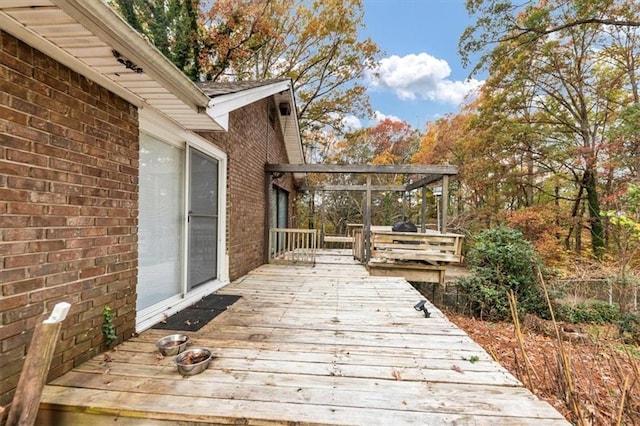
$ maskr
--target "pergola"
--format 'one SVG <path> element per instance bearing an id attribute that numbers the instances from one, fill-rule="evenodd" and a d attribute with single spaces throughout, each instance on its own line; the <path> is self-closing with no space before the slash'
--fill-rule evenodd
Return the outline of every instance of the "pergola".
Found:
<path id="1" fill-rule="evenodd" d="M 323 164 L 267 164 L 264 169 L 267 174 L 265 194 L 270 193 L 272 179 L 281 176 L 285 173 L 292 173 L 297 176 L 303 176 L 310 173 L 327 174 L 366 174 L 366 184 L 340 185 L 324 185 L 314 186 L 302 185 L 297 188 L 301 191 L 364 191 L 366 195 L 363 230 L 364 234 L 366 260 L 369 261 L 372 214 L 372 191 L 388 191 L 409 192 L 422 187 L 421 231 L 425 233 L 426 215 L 426 190 L 427 186 L 437 182 L 441 182 L 442 192 L 440 199 L 440 206 L 439 229 L 442 234 L 446 233 L 449 176 L 456 176 L 458 172 L 457 166 L 445 165 L 365 165 L 349 164 L 345 165 Z M 377 174 L 401 174 L 414 176 L 418 179 L 406 185 L 372 185 L 371 176 Z M 270 209 L 266 209 L 265 230 L 268 231 L 271 222 Z"/>

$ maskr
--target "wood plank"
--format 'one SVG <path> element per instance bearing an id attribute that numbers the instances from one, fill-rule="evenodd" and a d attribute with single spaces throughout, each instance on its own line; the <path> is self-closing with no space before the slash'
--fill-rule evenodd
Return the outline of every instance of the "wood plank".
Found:
<path id="1" fill-rule="evenodd" d="M 434 424 L 451 424 L 470 421 L 469 415 L 454 412 L 442 413 L 423 411 L 407 406 L 406 410 L 392 410 L 377 408 L 346 407 L 337 405 L 338 400 L 332 395 L 323 394 L 324 404 L 310 404 L 304 400 L 304 393 L 300 390 L 299 402 L 248 401 L 241 398 L 225 399 L 176 395 L 138 393 L 111 391 L 116 397 L 113 401 L 91 407 L 90 411 L 120 417 L 124 415 L 140 419 L 155 418 L 161 416 L 165 419 L 181 421 L 206 421 L 212 423 L 235 423 L 238 418 L 238 413 L 243 413 L 241 418 L 245 423 L 262 422 L 303 422 L 313 424 L 343 424 L 345 419 L 349 419 L 349 424 L 369 424 L 374 418 L 378 424 L 403 424 L 407 423 Z M 533 418 L 525 413 L 511 418 L 497 414 L 482 416 L 474 416 L 474 424 L 489 424 L 497 422 L 516 425 L 539 424 L 541 420 L 548 424 L 566 424 L 566 421 L 536 412 Z M 47 389 L 49 397 L 60 401 L 71 407 L 75 400 L 101 401 L 104 395 L 103 390 L 51 386 Z M 123 409 L 119 401 L 131 401 L 135 403 L 131 409 Z M 59 404 L 44 405 L 50 410 L 59 409 Z M 211 407 L 215 407 L 215 414 L 211 414 Z"/>
<path id="2" fill-rule="evenodd" d="M 151 378 L 142 384 L 133 382 L 126 377 L 110 375 L 107 380 L 101 375 L 82 373 L 71 373 L 67 379 L 72 383 L 82 383 L 82 388 L 160 395 L 186 396 L 216 400 L 216 403 L 227 403 L 217 400 L 239 400 L 290 403 L 305 403 L 309 401 L 316 405 L 326 399 L 328 387 L 318 387 L 312 377 L 306 381 L 300 380 L 295 383 L 279 383 L 268 379 L 259 386 L 252 380 L 246 380 L 246 375 L 232 387 L 225 382 L 185 380 L 177 381 L 171 378 Z M 452 400 L 450 393 L 440 394 L 424 382 L 401 383 L 379 381 L 376 386 L 369 388 L 334 389 L 331 396 L 335 406 L 368 409 L 376 408 L 388 410 L 408 411 L 417 409 L 434 413 L 452 413 L 472 415 L 494 415 L 498 413 L 507 417 L 523 416 L 522 408 L 508 403 L 508 396 L 493 389 L 496 394 L 486 393 L 486 387 L 482 387 L 470 398 L 463 400 Z M 535 399 L 532 395 L 523 395 L 524 398 Z M 556 413 L 550 412 L 548 416 L 553 418 Z"/>

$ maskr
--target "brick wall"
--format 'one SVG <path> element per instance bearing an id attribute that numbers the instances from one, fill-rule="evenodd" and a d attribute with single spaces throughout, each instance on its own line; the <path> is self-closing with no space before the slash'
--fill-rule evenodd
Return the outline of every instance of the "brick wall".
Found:
<path id="1" fill-rule="evenodd" d="M 264 167 L 266 163 L 287 163 L 287 157 L 283 140 L 274 106 L 269 98 L 230 113 L 229 132 L 204 133 L 202 135 L 228 154 L 227 188 L 227 245 L 230 262 L 229 271 L 232 280 L 240 277 L 264 263 L 265 215 L 267 207 L 265 193 L 265 178 Z M 288 191 L 293 191 L 292 175 L 286 175 L 273 183 Z M 276 117 L 272 127 L 268 113 L 269 108 Z"/>
<path id="2" fill-rule="evenodd" d="M 11 400 L 35 324 L 47 317 L 55 303 L 66 301 L 73 305 L 65 322 L 52 364 L 51 378 L 58 376 L 102 351 L 104 346 L 102 309 L 109 304 L 116 314 L 115 324 L 120 341 L 134 332 L 136 299 L 138 180 L 138 120 L 136 107 L 0 30 L 0 390 L 0 405 L 6 405 Z"/>

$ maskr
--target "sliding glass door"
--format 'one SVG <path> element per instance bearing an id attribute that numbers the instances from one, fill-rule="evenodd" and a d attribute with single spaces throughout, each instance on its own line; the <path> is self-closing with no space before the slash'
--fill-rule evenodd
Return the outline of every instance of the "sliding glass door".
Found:
<path id="1" fill-rule="evenodd" d="M 221 246 L 219 225 L 221 204 L 219 168 L 219 160 L 185 143 L 171 144 L 142 132 L 140 140 L 139 235 L 138 259 L 139 265 L 137 308 L 143 317 L 162 311 L 189 297 L 192 290 L 219 278 L 219 261 L 218 254 Z"/>
<path id="2" fill-rule="evenodd" d="M 137 293 L 137 307 L 139 311 L 161 302 L 182 292 L 183 250 L 182 243 L 184 239 L 183 225 L 184 221 L 184 164 L 185 150 L 170 145 L 143 133 L 140 138 L 139 218 L 138 246 L 139 260 L 139 271 Z"/>

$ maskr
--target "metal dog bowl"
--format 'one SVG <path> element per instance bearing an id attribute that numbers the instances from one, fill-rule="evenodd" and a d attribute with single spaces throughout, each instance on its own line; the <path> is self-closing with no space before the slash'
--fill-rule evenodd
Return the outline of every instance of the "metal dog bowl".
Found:
<path id="1" fill-rule="evenodd" d="M 183 352 L 176 357 L 174 361 L 176 363 L 179 373 L 185 376 L 198 374 L 207 369 L 209 363 L 213 356 L 211 350 L 204 348 L 192 348 Z"/>
<path id="2" fill-rule="evenodd" d="M 162 355 L 167 356 L 172 355 L 176 355 L 184 351 L 189 343 L 190 339 L 187 335 L 181 334 L 174 334 L 172 335 L 166 336 L 160 339 L 156 342 L 156 346 L 160 351 Z"/>

